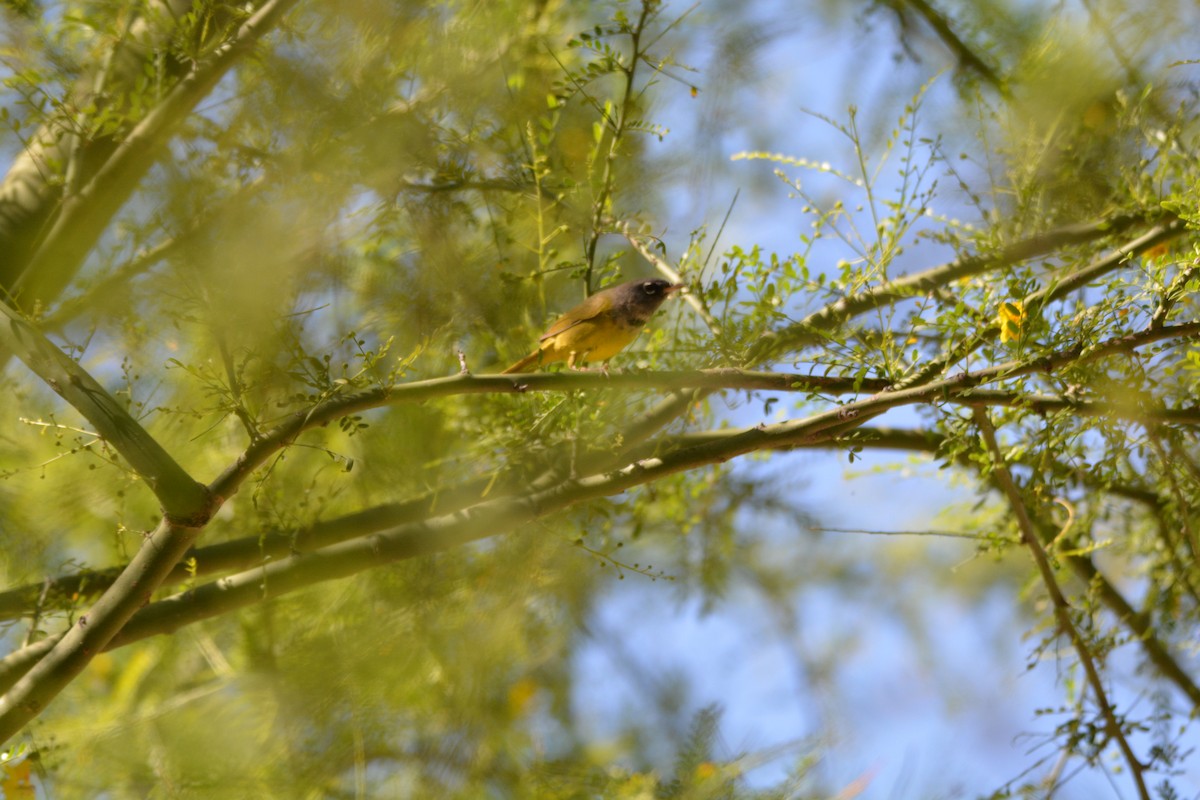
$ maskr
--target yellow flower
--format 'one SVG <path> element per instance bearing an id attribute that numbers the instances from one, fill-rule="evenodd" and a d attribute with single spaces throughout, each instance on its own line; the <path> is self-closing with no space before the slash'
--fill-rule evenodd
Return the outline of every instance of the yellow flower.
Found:
<path id="1" fill-rule="evenodd" d="M 1020 301 L 1005 301 L 1000 304 L 998 320 L 1001 342 L 1007 342 L 1018 338 L 1026 317 L 1023 305 Z"/>

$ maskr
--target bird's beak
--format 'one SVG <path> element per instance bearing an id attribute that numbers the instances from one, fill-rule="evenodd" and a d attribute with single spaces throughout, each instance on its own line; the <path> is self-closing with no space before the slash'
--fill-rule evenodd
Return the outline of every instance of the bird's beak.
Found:
<path id="1" fill-rule="evenodd" d="M 686 288 L 686 284 L 673 284 L 666 287 L 664 291 L 668 296 L 678 291 L 682 290 Z"/>

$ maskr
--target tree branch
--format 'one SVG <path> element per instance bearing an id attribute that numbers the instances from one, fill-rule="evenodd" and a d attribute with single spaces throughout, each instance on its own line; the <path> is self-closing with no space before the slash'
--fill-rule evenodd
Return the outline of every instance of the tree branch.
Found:
<path id="1" fill-rule="evenodd" d="M 722 462 L 753 451 L 818 440 L 829 430 L 840 429 L 854 422 L 835 410 L 803 420 L 752 429 L 722 441 L 705 443 L 581 478 L 566 480 L 550 488 L 523 495 L 503 496 L 440 515 L 263 565 L 146 606 L 111 643 L 112 648 L 152 635 L 173 631 L 184 625 L 319 583 L 347 576 L 389 562 L 429 554 L 523 528 L 536 519 L 593 499 L 613 495 L 679 472 Z"/>
<path id="2" fill-rule="evenodd" d="M 992 476 L 1005 495 L 1014 514 L 1024 543 L 1030 551 L 1043 583 L 1051 599 L 1060 630 L 1067 633 L 1086 675 L 1087 680 L 1105 723 L 1108 734 L 1118 745 L 1132 774 L 1142 800 L 1150 800 L 1143 773 L 1144 767 L 1133 752 L 1110 701 L 1089 646 L 1072 619 L 1069 604 L 1058 585 L 1050 560 L 1036 532 L 1020 493 L 1009 471 L 996 439 L 995 430 L 986 412 L 981 408 L 975 408 L 975 420 L 992 461 Z"/>
<path id="3" fill-rule="evenodd" d="M 1193 406 L 1176 409 L 1139 406 L 1120 402 L 1076 400 L 1060 396 L 1032 395 L 1019 392 L 995 390 L 975 390 L 966 395 L 950 398 L 953 402 L 981 406 L 995 406 L 1024 409 L 1042 414 L 1065 411 L 1084 417 L 1112 417 L 1152 425 L 1159 424 L 1200 425 L 1200 406 Z"/>
<path id="4" fill-rule="evenodd" d="M 176 526 L 164 520 L 149 537 L 109 590 L 59 638 L 53 641 L 50 651 L 34 664 L 29 660 L 23 664 L 31 668 L 0 700 L 0 742 L 7 741 L 44 710 L 47 706 L 112 640 L 137 611 L 145 606 L 154 591 L 198 535 L 199 528 Z M 35 646 L 39 651 L 48 645 L 40 644 Z"/>
<path id="5" fill-rule="evenodd" d="M 766 333 L 751 354 L 750 363 L 757 364 L 786 352 L 806 347 L 820 340 L 823 333 L 835 329 L 852 318 L 895 302 L 931 291 L 961 278 L 1007 267 L 1067 246 L 1095 241 L 1153 221 L 1145 215 L 1126 215 L 1112 219 L 1066 226 L 1008 245 L 993 255 L 963 256 L 949 263 L 897 279 L 846 297 L 827 305 L 780 331 Z M 1154 225 L 1151 230 L 1128 245 L 1119 248 L 1096 264 L 1056 284 L 1054 296 L 1059 297 L 1123 262 L 1130 256 L 1182 234 L 1186 227 L 1176 218 Z"/>
<path id="6" fill-rule="evenodd" d="M 1071 553 L 1060 556 L 1082 582 L 1096 592 L 1100 600 L 1119 621 L 1127 627 L 1152 664 L 1188 698 L 1194 708 L 1200 708 L 1200 688 L 1158 636 L 1147 615 L 1139 612 L 1097 567 L 1090 555 Z M 853 444 L 876 449 L 882 448 L 938 454 L 944 445 L 944 437 L 929 431 L 885 428 L 863 428 L 849 441 L 841 444 Z M 1140 503 L 1156 511 L 1163 504 L 1156 495 L 1138 487 L 1121 485 L 1098 485 L 1089 480 L 1089 475 L 1081 474 L 1078 481 L 1093 491 L 1102 491 Z M 960 467 L 977 472 L 980 465 L 963 452 L 957 460 Z M 37 587 L 31 586 L 29 591 L 35 591 Z M 816 446 L 827 447 L 826 442 Z"/>
<path id="7" fill-rule="evenodd" d="M 121 37 L 108 52 L 102 65 L 80 79 L 62 110 L 45 121 L 15 159 L 0 185 L 0 284 L 9 291 L 26 268 L 48 224 L 60 207 L 65 190 L 91 177 L 92 172 L 118 145 L 112 136 L 98 136 L 87 142 L 86 164 L 81 164 L 81 128 L 88 124 L 70 118 L 79 109 L 105 102 L 101 95 L 120 96 L 145 75 L 146 66 L 156 53 L 162 51 L 175 25 L 155 25 L 155 19 L 174 20 L 187 13 L 193 4 L 180 0 L 147 3 L 142 13 L 132 16 Z"/>
<path id="8" fill-rule="evenodd" d="M 888 4 L 894 9 L 903 27 L 904 21 L 903 6 L 909 6 L 922 17 L 942 42 L 953 54 L 961 66 L 977 74 L 995 89 L 1002 92 L 1005 88 L 1002 80 L 992 67 L 982 60 L 954 30 L 946 17 L 925 0 L 888 0 Z"/>
<path id="9" fill-rule="evenodd" d="M 163 583 L 176 582 L 237 570 L 257 574 L 264 564 L 395 527 L 417 525 L 436 512 L 442 517 L 455 514 L 478 501 L 491 480 L 482 479 L 399 504 L 388 504 L 312 525 L 299 531 L 281 531 L 190 550 L 184 556 L 195 561 L 194 573 L 177 565 Z M 1133 632 L 1150 661 L 1196 705 L 1200 707 L 1200 690 L 1156 635 L 1145 615 L 1137 612 L 1086 555 L 1071 554 L 1063 557 L 1083 582 L 1096 590 L 1102 602 Z M 774 449 L 846 447 L 851 444 L 877 449 L 894 449 L 937 454 L 945 443 L 942 436 L 926 430 L 864 427 L 856 430 L 852 439 L 841 438 L 792 444 Z M 5 691 L 61 637 L 53 637 L 21 649 L 0 660 L 0 692 Z M 103 587 L 124 568 L 117 568 L 96 573 L 67 576 L 54 580 L 51 591 L 60 595 L 85 590 L 88 585 Z M 28 610 L 28 600 L 44 591 L 42 583 L 0 594 L 0 617 L 12 618 Z M 1136 487 L 1105 486 L 1106 491 L 1152 507 L 1159 505 L 1156 496 Z M 414 539 L 407 557 L 418 557 L 451 548 L 454 542 L 420 544 Z M 685 447 L 714 440 L 711 434 L 687 434 L 671 439 L 671 447 Z M 145 618 L 138 623 L 146 636 L 170 631 L 155 629 L 160 623 Z M 220 592 L 202 587 L 195 591 L 207 592 L 218 605 Z M 963 455 L 960 465 L 973 470 L 979 467 Z M 155 611 L 160 621 L 172 615 Z M 1087 485 L 1089 476 L 1080 475 L 1080 481 Z M 233 609 L 223 607 L 208 616 Z M 136 640 L 122 638 L 122 645 Z"/>
<path id="10" fill-rule="evenodd" d="M 300 552 L 305 552 L 440 514 L 453 513 L 480 500 L 488 489 L 513 489 L 502 481 L 499 487 L 490 477 L 468 481 L 460 486 L 439 490 L 405 502 L 384 504 L 335 518 L 317 522 L 298 530 L 279 530 L 189 549 L 163 580 L 163 584 L 176 584 L 196 579 L 247 569 Z M 68 598 L 94 595 L 106 590 L 129 565 L 122 565 L 106 569 L 69 574 L 38 583 L 16 588 L 0 593 L 0 619 L 14 619 L 29 614 L 39 606 L 53 606 Z M 44 592 L 47 598 L 43 604 L 39 602 Z"/>
<path id="11" fill-rule="evenodd" d="M 651 373 L 590 373 L 568 372 L 513 375 L 481 375 L 463 374 L 404 384 L 394 384 L 345 395 L 294 413 L 252 445 L 210 485 L 220 497 L 229 497 L 249 474 L 274 453 L 289 444 L 304 431 L 325 425 L 350 414 L 396 404 L 424 402 L 436 398 L 456 395 L 612 389 L 659 391 L 702 388 L 724 388 L 754 390 L 791 391 L 803 390 L 839 394 L 865 390 L 882 390 L 888 385 L 886 381 L 877 380 L 721 369 Z M 627 433 L 626 442 L 637 438 L 637 433 Z"/>
<path id="12" fill-rule="evenodd" d="M 57 393 L 81 413 L 147 483 L 163 506 L 164 518 L 105 594 L 35 664 L 30 659 L 22 662 L 28 673 L 0 701 L 0 741 L 5 741 L 35 717 L 101 651 L 128 620 L 145 603 L 191 544 L 218 506 L 208 489 L 191 478 L 126 410 L 84 370 L 11 309 L 0 302 L 0 343 L 19 357 Z M 32 652 L 42 652 L 47 645 L 38 645 Z"/>
<path id="13" fill-rule="evenodd" d="M 384 552 L 399 558 L 437 550 L 503 532 L 545 514 L 686 470 L 724 461 L 754 451 L 827 442 L 893 407 L 964 395 L 985 382 L 1044 371 L 1067 363 L 1088 361 L 1172 337 L 1195 334 L 1200 322 L 1119 336 L 1085 352 L 1082 345 L 1024 362 L 1010 362 L 910 389 L 882 393 L 802 419 L 725 434 L 583 479 L 567 480 L 524 497 L 506 497 L 461 508 L 455 513 L 442 515 L 270 564 L 210 585 L 203 594 L 187 593 L 179 597 L 215 598 L 197 606 L 178 600 L 151 615 L 139 618 L 143 627 L 122 634 L 121 643 L 139 635 L 136 631 L 160 632 L 191 620 L 250 603 L 263 595 L 259 583 L 265 578 L 270 581 L 270 592 L 285 591 L 352 573 L 376 564 L 373 554 Z M 448 393 L 541 389 L 624 384 L 633 388 L 650 376 L 620 376 L 543 374 L 524 376 L 460 376 L 374 390 L 334 400 L 297 414 L 256 443 L 209 487 L 220 497 L 228 497 L 258 464 L 309 427 L 326 423 L 357 410 L 391 402 L 423 400 Z M 146 546 L 92 612 L 97 613 L 123 597 L 119 587 L 130 574 L 153 574 L 150 590 L 167 576 L 191 543 L 186 530 L 177 536 L 159 526 L 157 549 L 167 553 L 163 559 L 148 559 Z M 55 654 L 99 642 L 74 635 L 84 626 L 76 626 L 14 691 L 18 699 L 0 704 L 0 736 L 12 722 L 12 704 L 30 696 L 41 702 L 40 686 L 54 687 Z M 809 376 L 719 371 L 670 375 L 677 386 L 714 385 L 731 382 L 775 389 L 798 388 Z M 821 379 L 824 388 L 853 389 L 849 379 Z M 666 403 L 688 402 L 682 393 Z"/>
<path id="14" fill-rule="evenodd" d="M 1027 314 L 1035 314 L 1048 304 L 1060 299 L 1085 286 L 1091 281 L 1120 267 L 1133 255 L 1143 252 L 1183 234 L 1187 226 L 1177 217 L 1166 222 L 1158 225 L 1133 241 L 1096 260 L 1087 266 L 1049 284 L 1023 298 L 1021 302 Z M 919 383 L 945 371 L 975 351 L 984 343 L 999 337 L 999 326 L 993 325 L 978 330 L 943 357 L 932 361 L 902 384 L 909 385 Z"/>
<path id="15" fill-rule="evenodd" d="M 294 4 L 297 0 L 267 0 L 241 27 L 233 40 L 218 50 L 215 55 L 180 80 L 154 109 L 143 118 L 79 192 L 65 199 L 60 213 L 31 259 L 28 267 L 16 282 L 13 293 L 27 309 L 58 296 L 82 263 L 117 210 L 122 207 L 155 160 L 176 126 L 219 81 Z"/>
<path id="16" fill-rule="evenodd" d="M 206 488 L 193 479 L 137 421 L 85 370 L 5 304 L 0 303 L 0 346 L 18 356 L 31 370 L 91 423 L 102 438 L 114 447 L 155 494 L 167 516 L 181 524 L 196 524 L 196 520 L 206 520 L 211 507 Z"/>
<path id="17" fill-rule="evenodd" d="M 628 222 L 622 222 L 617 225 L 618 229 L 635 250 L 652 265 L 661 274 L 673 283 L 678 284 L 685 284 L 683 276 L 669 264 L 659 257 L 643 242 L 632 233 L 631 227 Z M 689 289 L 682 294 L 682 299 L 694 308 L 710 331 L 715 335 L 719 335 L 722 329 L 720 323 L 712 314 L 705 304 L 703 298 Z"/>
<path id="18" fill-rule="evenodd" d="M 544 373 L 521 375 L 458 375 L 405 384 L 390 385 L 338 397 L 294 413 L 252 445 L 209 486 L 221 497 L 229 497 L 249 474 L 273 454 L 307 430 L 325 425 L 349 414 L 400 403 L 422 402 L 448 395 L 601 389 L 648 390 L 696 389 L 706 391 L 719 389 L 822 392 L 839 394 L 874 389 L 882 392 L 889 384 L 880 380 L 721 369 L 695 371 L 644 373 Z M 1068 364 L 1082 364 L 1167 339 L 1200 335 L 1200 321 L 1117 336 L 1091 348 L 1082 344 L 1024 361 L 1012 361 L 908 389 L 887 392 L 878 409 L 963 395 L 987 382 L 1054 370 Z M 628 442 L 642 441 L 696 400 L 690 393 L 681 393 L 663 401 L 642 422 L 624 433 Z M 877 405 L 865 406 L 866 400 L 844 406 L 845 413 L 872 413 Z M 1162 411 L 1186 421 L 1191 419 L 1192 410 Z"/>
<path id="19" fill-rule="evenodd" d="M 625 134 L 628 121 L 636 100 L 634 91 L 637 68 L 642 59 L 641 36 L 656 5 L 648 0 L 643 0 L 637 22 L 628 29 L 631 51 L 628 63 L 619 65 L 625 77 L 615 120 L 605 111 L 604 121 L 609 132 L 608 148 L 603 157 L 603 167 L 599 182 L 599 189 L 592 202 L 592 216 L 590 230 L 584 246 L 585 271 L 584 275 L 585 293 L 590 296 L 595 288 L 593 284 L 597 248 L 602 232 L 602 222 L 605 216 L 610 213 L 609 204 L 613 195 L 616 159 Z"/>

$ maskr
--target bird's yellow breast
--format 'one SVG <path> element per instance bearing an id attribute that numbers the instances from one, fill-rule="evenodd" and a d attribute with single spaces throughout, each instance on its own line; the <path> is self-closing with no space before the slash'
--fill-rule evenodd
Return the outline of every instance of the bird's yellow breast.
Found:
<path id="1" fill-rule="evenodd" d="M 641 326 L 629 326 L 611 318 L 605 319 L 598 318 L 583 321 L 557 334 L 546 338 L 542 343 L 543 363 L 570 359 L 571 353 L 575 353 L 575 361 L 599 362 L 608 360 L 630 344 L 640 334 Z"/>

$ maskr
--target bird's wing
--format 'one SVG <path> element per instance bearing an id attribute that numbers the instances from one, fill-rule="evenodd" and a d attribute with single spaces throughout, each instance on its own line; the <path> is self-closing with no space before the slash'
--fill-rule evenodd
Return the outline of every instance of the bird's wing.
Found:
<path id="1" fill-rule="evenodd" d="M 599 292 L 589 297 L 578 306 L 559 318 L 538 340 L 542 342 L 580 324 L 596 317 L 611 307 L 611 300 L 606 292 Z"/>

